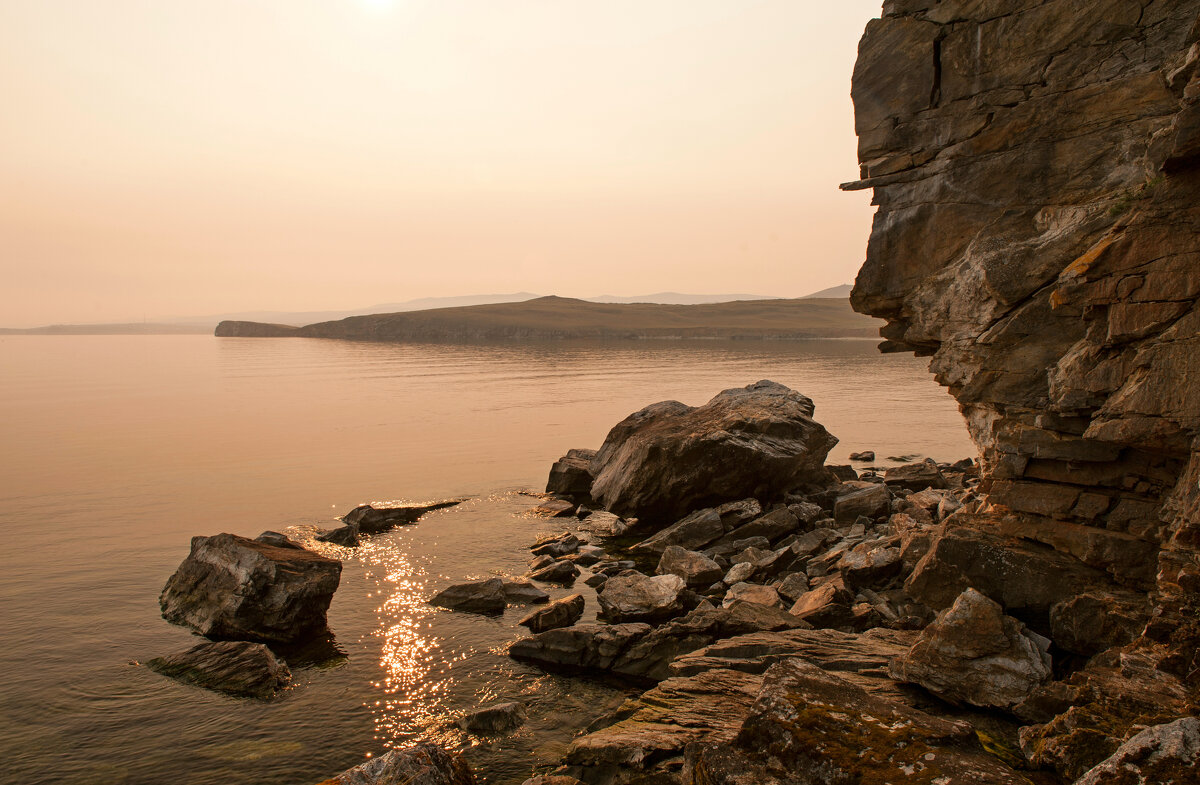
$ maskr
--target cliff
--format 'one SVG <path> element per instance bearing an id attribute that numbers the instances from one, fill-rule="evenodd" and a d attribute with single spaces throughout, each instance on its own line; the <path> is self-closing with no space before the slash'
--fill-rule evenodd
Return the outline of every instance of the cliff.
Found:
<path id="1" fill-rule="evenodd" d="M 456 307 L 354 317 L 300 327 L 224 321 L 216 328 L 217 337 L 310 337 L 373 341 L 448 341 L 457 342 L 506 340 L 665 338 L 726 338 L 790 340 L 841 337 L 871 337 L 878 322 L 854 312 L 846 299 L 778 299 L 690 305 L 596 303 L 575 299 L 549 296 L 523 302 Z"/>
<path id="2" fill-rule="evenodd" d="M 1169 674 L 1194 691 L 1200 672 L 1196 630 L 1200 593 L 1200 84 L 1200 3 L 1195 0 L 990 0 L 891 0 L 863 34 L 852 86 L 862 179 L 842 186 L 848 190 L 872 188 L 877 209 L 865 259 L 850 300 L 858 311 L 886 319 L 881 349 L 932 356 L 931 369 L 956 398 L 982 455 L 984 496 L 974 512 L 958 521 L 992 536 L 1043 544 L 1083 567 L 1104 571 L 1112 585 L 1101 594 L 1106 612 L 1117 613 L 1123 599 L 1148 601 L 1129 624 L 1141 637 L 1120 656 L 1144 655 L 1156 674 Z M 1036 763 L 1060 761 L 1043 738 L 1032 738 L 1029 752 Z M 1112 739 L 1125 738 L 1133 721 L 1126 718 L 1109 729 Z"/>

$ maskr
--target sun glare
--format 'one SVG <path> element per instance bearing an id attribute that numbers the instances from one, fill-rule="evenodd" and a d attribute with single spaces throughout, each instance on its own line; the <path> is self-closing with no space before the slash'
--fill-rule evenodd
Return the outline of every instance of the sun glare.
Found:
<path id="1" fill-rule="evenodd" d="M 389 11 L 395 4 L 395 0 L 359 0 L 360 3 L 366 8 L 373 11 Z"/>

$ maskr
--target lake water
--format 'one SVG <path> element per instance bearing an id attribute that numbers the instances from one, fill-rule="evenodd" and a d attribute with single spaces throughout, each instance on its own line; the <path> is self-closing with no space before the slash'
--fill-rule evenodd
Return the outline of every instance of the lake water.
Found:
<path id="1" fill-rule="evenodd" d="M 10 782 L 201 785 L 250 781 L 264 785 L 315 783 L 393 745 L 424 736 L 463 748 L 488 783 L 517 783 L 562 754 L 574 733 L 626 695 L 621 685 L 547 674 L 504 657 L 524 607 L 490 618 L 431 609 L 424 603 L 436 590 L 463 579 L 524 572 L 529 542 L 555 526 L 526 514 L 537 500 L 518 491 L 543 488 L 550 464 L 570 447 L 598 447 L 610 426 L 645 404 L 671 398 L 699 405 L 723 389 L 769 378 L 805 393 L 816 401 L 816 418 L 841 440 L 829 460 L 843 464 L 852 450 L 873 449 L 881 456 L 914 452 L 949 461 L 974 454 L 955 404 L 925 370 L 926 360 L 876 353 L 873 342 L 743 343 L 705 342 L 469 346 L 364 344 L 304 339 L 217 339 L 205 336 L 17 336 L 0 338 L 0 526 L 5 542 L 0 582 L 4 645 L 0 649 L 0 766 Z M 234 699 L 176 683 L 136 664 L 195 644 L 195 636 L 160 619 L 157 598 L 164 582 L 187 554 L 190 536 L 228 531 L 247 536 L 278 529 L 303 538 L 363 501 L 424 500 L 469 496 L 469 502 L 376 538 L 353 552 L 327 546 L 346 561 L 328 619 L 345 659 L 294 671 L 295 687 L 271 703 Z M 446 727 L 455 714 L 500 698 L 526 701 L 530 721 L 512 736 L 480 742 Z M 573 590 L 549 589 L 555 598 L 578 590 L 587 596 L 586 621 L 595 617 L 595 597 L 580 581 Z"/>

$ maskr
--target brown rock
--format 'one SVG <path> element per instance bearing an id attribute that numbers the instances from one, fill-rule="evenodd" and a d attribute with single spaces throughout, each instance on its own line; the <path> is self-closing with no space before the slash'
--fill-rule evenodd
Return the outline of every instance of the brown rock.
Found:
<path id="1" fill-rule="evenodd" d="M 519 620 L 518 624 L 526 627 L 535 634 L 549 630 L 569 626 L 576 623 L 581 617 L 585 606 L 585 601 L 583 596 L 579 594 L 574 594 L 550 603 L 545 607 L 534 611 Z"/>
<path id="2" fill-rule="evenodd" d="M 474 785 L 475 779 L 470 769 L 459 754 L 446 751 L 426 741 L 401 749 L 393 749 L 317 785 Z"/>
<path id="3" fill-rule="evenodd" d="M 554 463 L 550 471 L 545 493 L 584 497 L 589 494 L 592 480 L 589 466 L 597 451 L 588 449 L 570 449 L 567 454 Z"/>

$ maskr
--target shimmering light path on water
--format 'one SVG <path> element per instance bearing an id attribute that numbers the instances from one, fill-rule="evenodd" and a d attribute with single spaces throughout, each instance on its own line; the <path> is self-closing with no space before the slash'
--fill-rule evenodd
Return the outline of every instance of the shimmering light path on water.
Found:
<path id="1" fill-rule="evenodd" d="M 573 733 L 624 696 L 612 685 L 541 673 L 502 656 L 524 608 L 490 618 L 430 609 L 423 601 L 451 581 L 524 571 L 529 541 L 550 526 L 523 514 L 535 501 L 514 491 L 543 486 L 550 463 L 570 447 L 598 446 L 610 426 L 645 404 L 669 398 L 699 405 L 722 389 L 770 377 L 815 399 L 816 417 L 841 439 L 830 460 L 844 463 L 850 450 L 873 449 L 881 456 L 915 452 L 950 461 L 972 453 L 953 399 L 933 383 L 921 359 L 876 353 L 872 342 L 752 343 L 711 342 L 468 346 L 409 346 L 278 339 L 216 339 L 200 336 L 18 336 L 0 338 L 0 521 L 5 542 L 0 580 L 6 644 L 0 650 L 0 755 L 7 779 L 25 782 L 206 785 L 238 781 L 293 785 L 318 781 L 385 747 L 423 735 L 464 746 L 491 783 L 521 782 L 535 764 L 561 754 Z M 354 553 L 329 547 L 347 560 L 329 618 L 344 660 L 296 669 L 296 688 L 270 704 L 233 699 L 177 684 L 132 664 L 188 647 L 196 638 L 158 618 L 157 596 L 166 578 L 186 554 L 190 536 L 228 531 L 251 536 L 272 528 L 303 536 L 361 502 L 393 499 L 424 500 L 469 496 L 470 502 L 377 538 Z M 447 722 L 456 714 L 491 699 L 521 699 L 529 706 L 529 722 L 514 735 L 478 744 Z M 572 590 L 584 593 L 594 617 L 594 596 L 581 582 Z"/>

